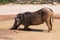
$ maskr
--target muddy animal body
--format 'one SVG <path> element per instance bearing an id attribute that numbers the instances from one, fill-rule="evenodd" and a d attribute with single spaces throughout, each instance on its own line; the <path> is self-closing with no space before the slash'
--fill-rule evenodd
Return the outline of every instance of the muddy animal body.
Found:
<path id="1" fill-rule="evenodd" d="M 43 24 L 45 22 L 47 24 L 48 28 L 48 32 L 50 32 L 52 29 L 52 24 L 53 12 L 50 8 L 43 8 L 35 12 L 26 12 L 22 14 L 18 14 L 16 18 L 15 17 L 15 22 L 12 28 L 10 29 L 17 29 L 22 23 L 24 25 L 24 29 L 26 30 L 30 29 L 28 27 L 31 25 L 36 25 Z"/>

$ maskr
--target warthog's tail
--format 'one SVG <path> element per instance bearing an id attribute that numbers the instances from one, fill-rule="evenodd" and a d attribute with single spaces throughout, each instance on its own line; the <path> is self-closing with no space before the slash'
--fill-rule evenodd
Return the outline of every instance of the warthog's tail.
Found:
<path id="1" fill-rule="evenodd" d="M 52 13 L 52 15 L 50 17 L 51 22 L 53 22 L 53 13 L 54 13 L 52 9 L 49 8 Z"/>

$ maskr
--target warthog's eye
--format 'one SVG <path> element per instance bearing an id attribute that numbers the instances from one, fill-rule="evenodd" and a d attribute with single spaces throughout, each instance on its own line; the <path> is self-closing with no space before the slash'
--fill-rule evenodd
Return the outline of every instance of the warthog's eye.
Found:
<path id="1" fill-rule="evenodd" d="M 20 16 L 17 16 L 17 18 L 20 18 Z"/>
<path id="2" fill-rule="evenodd" d="M 15 18 L 16 21 L 20 21 L 20 19 L 19 18 Z"/>
<path id="3" fill-rule="evenodd" d="M 21 16 L 21 14 L 19 14 L 18 13 L 17 18 L 20 18 Z"/>

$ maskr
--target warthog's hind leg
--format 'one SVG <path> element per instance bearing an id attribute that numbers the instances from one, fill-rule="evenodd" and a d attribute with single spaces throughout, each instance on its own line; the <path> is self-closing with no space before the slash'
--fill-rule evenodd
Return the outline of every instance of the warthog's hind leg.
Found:
<path id="1" fill-rule="evenodd" d="M 51 21 L 47 20 L 46 23 L 48 27 L 48 32 L 52 31 L 52 25 Z"/>

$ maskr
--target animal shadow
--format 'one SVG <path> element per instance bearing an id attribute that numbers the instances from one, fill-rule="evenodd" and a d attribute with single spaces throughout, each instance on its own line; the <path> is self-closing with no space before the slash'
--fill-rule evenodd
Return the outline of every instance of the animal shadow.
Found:
<path id="1" fill-rule="evenodd" d="M 19 28 L 18 30 L 25 31 L 30 31 L 39 32 L 43 32 L 48 30 L 42 29 L 34 29 L 24 30 L 23 28 Z"/>

